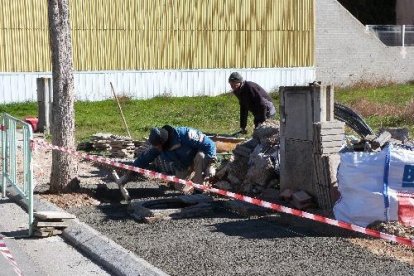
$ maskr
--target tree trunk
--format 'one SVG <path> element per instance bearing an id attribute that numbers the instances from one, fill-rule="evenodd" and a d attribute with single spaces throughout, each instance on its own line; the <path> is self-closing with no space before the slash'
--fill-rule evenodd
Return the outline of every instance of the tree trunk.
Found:
<path id="1" fill-rule="evenodd" d="M 53 85 L 53 114 L 51 130 L 52 138 L 52 143 L 57 146 L 69 148 L 74 148 L 75 143 L 74 94 L 74 82 L 73 71 L 72 50 L 71 33 L 69 19 L 69 9 L 68 0 L 48 0 L 48 9 L 50 40 L 52 59 Z M 60 151 L 54 150 L 52 156 L 52 169 L 50 183 L 50 191 L 56 193 L 73 190 L 78 185 L 77 174 L 77 163 L 74 157 Z"/>

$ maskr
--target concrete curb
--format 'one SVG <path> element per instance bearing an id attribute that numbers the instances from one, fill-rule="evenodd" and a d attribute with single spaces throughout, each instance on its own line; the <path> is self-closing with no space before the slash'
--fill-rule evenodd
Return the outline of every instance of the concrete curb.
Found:
<path id="1" fill-rule="evenodd" d="M 61 235 L 63 239 L 100 265 L 113 275 L 156 276 L 166 276 L 167 274 L 156 267 L 117 244 L 110 239 L 84 223 L 80 222 L 78 219 L 74 219 Z M 51 203 L 34 196 L 34 211 L 54 211 L 65 212 L 65 211 Z M 20 196 L 10 189 L 8 189 L 8 197 L 23 207 L 27 210 L 27 204 L 22 200 Z"/>

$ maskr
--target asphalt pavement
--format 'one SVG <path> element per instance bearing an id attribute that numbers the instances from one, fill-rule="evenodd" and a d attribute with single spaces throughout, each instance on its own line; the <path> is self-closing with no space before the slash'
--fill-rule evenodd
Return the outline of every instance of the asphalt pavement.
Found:
<path id="1" fill-rule="evenodd" d="M 23 275 L 51 275 L 55 276 L 84 275 L 88 276 L 97 275 L 163 276 L 167 274 L 133 253 L 127 250 L 96 230 L 77 219 L 71 220 L 68 227 L 63 231 L 62 235 L 45 238 L 28 238 L 28 215 L 18 204 L 23 204 L 18 195 L 7 193 L 12 199 L 0 198 L 0 234 L 6 238 L 2 239 L 6 244 Z M 34 201 L 35 211 L 64 211 L 56 206 L 35 196 Z M 17 275 L 11 262 L 2 256 L 1 264 L 0 276 Z"/>
<path id="2" fill-rule="evenodd" d="M 368 237 L 354 232 L 285 214 L 275 213 L 265 215 L 258 211 L 253 210 L 250 215 L 240 215 L 252 205 L 216 197 L 213 206 L 213 212 L 207 215 L 203 214 L 197 217 L 172 220 L 164 220 L 151 223 L 145 223 L 134 220 L 126 206 L 118 203 L 121 197 L 118 189 L 105 193 L 97 193 L 103 203 L 99 206 L 92 206 L 68 209 L 81 220 L 127 249 L 171 275 L 221 275 L 225 276 L 240 275 L 414 275 L 414 267 L 395 258 L 375 254 L 350 242 L 350 238 L 371 239 Z M 164 191 L 159 189 L 157 184 L 145 182 L 127 184 L 131 196 L 137 200 L 169 198 L 180 195 L 173 191 Z"/>
<path id="3" fill-rule="evenodd" d="M 8 198 L 0 198 L 0 234 L 4 237 L 0 241 L 4 243 L 10 251 L 12 257 L 23 274 L 27 276 L 62 275 L 73 275 L 96 276 L 110 275 L 105 269 L 93 262 L 82 254 L 76 249 L 64 241 L 60 236 L 56 236 L 45 238 L 28 238 L 28 214 L 17 204 Z M 0 256 L 0 275 L 8 276 L 17 274 L 14 269 L 16 267 L 4 256 Z"/>

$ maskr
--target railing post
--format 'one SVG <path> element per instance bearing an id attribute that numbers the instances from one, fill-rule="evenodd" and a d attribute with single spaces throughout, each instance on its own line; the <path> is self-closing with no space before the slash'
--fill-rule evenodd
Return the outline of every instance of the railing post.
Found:
<path id="1" fill-rule="evenodd" d="M 2 161 L 1 159 L 2 165 L 2 195 L 3 199 L 5 197 L 7 181 L 6 178 L 6 130 L 4 113 L 3 112 L 1 121 L 2 125 L 1 135 L 2 151 Z"/>
<path id="2" fill-rule="evenodd" d="M 29 225 L 29 236 L 32 236 L 33 232 L 33 224 L 34 220 L 33 211 L 33 177 L 32 170 L 33 172 L 32 161 L 33 134 L 31 128 L 27 127 L 24 130 L 23 134 L 24 152 L 23 151 L 25 163 L 24 164 L 24 192 L 27 196 L 28 203 Z"/>
<path id="3" fill-rule="evenodd" d="M 2 150 L 1 148 L 2 158 L 2 178 L 1 176 L 2 183 L 1 188 L 2 196 L 5 197 L 6 192 L 6 188 L 9 184 L 17 193 L 23 197 L 27 206 L 27 210 L 29 217 L 29 236 L 33 235 L 33 224 L 34 220 L 33 215 L 33 176 L 32 153 L 33 133 L 30 125 L 7 114 L 3 113 L 1 118 L 2 128 L 0 135 Z M 23 156 L 23 179 L 17 177 L 17 157 L 18 151 L 17 142 L 19 137 L 17 137 L 17 125 L 22 126 L 23 136 L 22 142 Z M 23 183 L 18 183 L 21 179 Z"/>

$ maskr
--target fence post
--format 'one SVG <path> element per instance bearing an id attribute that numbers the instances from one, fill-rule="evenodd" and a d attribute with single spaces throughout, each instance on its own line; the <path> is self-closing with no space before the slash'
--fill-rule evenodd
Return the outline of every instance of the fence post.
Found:
<path id="1" fill-rule="evenodd" d="M 7 181 L 6 176 L 6 159 L 7 159 L 5 155 L 6 155 L 6 134 L 4 112 L 2 115 L 2 128 L 1 133 L 2 153 L 2 195 L 3 199 L 5 197 Z"/>
<path id="2" fill-rule="evenodd" d="M 405 47 L 405 29 L 406 25 L 402 25 L 401 35 L 403 36 L 401 38 L 402 42 L 402 47 Z"/>
<path id="3" fill-rule="evenodd" d="M 34 221 L 33 208 L 33 172 L 32 157 L 32 153 L 33 133 L 30 128 L 23 128 L 23 142 L 24 146 L 23 149 L 24 165 L 23 172 L 24 170 L 23 189 L 23 193 L 27 196 L 28 202 L 27 201 L 28 206 L 29 222 L 29 236 L 33 236 L 33 225 Z"/>
<path id="4" fill-rule="evenodd" d="M 37 88 L 38 110 L 38 119 L 39 117 L 38 126 L 38 130 L 46 134 L 50 133 L 51 110 L 52 95 L 51 82 L 51 78 L 37 78 Z"/>

